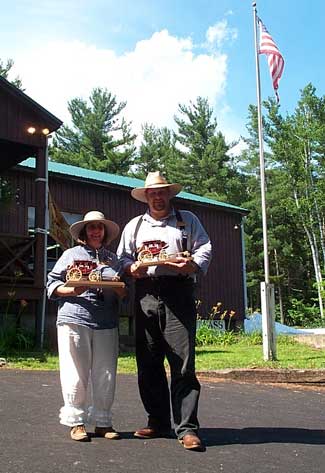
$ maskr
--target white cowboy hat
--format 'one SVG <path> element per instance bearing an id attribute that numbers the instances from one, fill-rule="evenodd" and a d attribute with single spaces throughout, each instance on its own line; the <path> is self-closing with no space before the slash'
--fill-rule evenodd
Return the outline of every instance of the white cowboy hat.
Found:
<path id="1" fill-rule="evenodd" d="M 84 217 L 82 221 L 78 221 L 71 225 L 69 229 L 70 233 L 74 240 L 79 241 L 79 235 L 81 231 L 85 226 L 86 224 L 94 222 L 99 223 L 103 223 L 106 229 L 107 235 L 106 242 L 104 243 L 108 244 L 112 241 L 118 236 L 120 229 L 118 225 L 114 222 L 106 219 L 103 213 L 98 211 L 89 211 Z"/>
<path id="2" fill-rule="evenodd" d="M 146 194 L 146 190 L 154 188 L 161 188 L 168 187 L 170 191 L 170 196 L 171 198 L 178 194 L 181 191 L 182 187 L 180 184 L 169 184 L 166 180 L 164 176 L 158 171 L 154 172 L 149 172 L 145 181 L 145 186 L 141 188 L 136 188 L 131 191 L 132 197 L 139 201 L 146 203 L 147 201 Z"/>

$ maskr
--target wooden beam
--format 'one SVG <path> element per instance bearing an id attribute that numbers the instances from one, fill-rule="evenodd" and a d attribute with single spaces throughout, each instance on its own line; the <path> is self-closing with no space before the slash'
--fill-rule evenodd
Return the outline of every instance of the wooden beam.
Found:
<path id="1" fill-rule="evenodd" d="M 19 300 L 23 299 L 30 300 L 40 300 L 42 297 L 42 288 L 36 288 L 31 285 L 27 286 L 18 286 L 18 285 L 13 288 L 15 293 L 13 297 L 14 300 Z M 12 284 L 5 284 L 1 283 L 0 288 L 0 300 L 7 300 L 11 297 L 7 294 L 13 291 Z"/>

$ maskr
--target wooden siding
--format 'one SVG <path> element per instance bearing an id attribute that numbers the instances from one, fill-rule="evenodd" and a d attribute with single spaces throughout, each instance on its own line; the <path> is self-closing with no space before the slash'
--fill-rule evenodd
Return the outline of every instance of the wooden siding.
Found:
<path id="1" fill-rule="evenodd" d="M 37 127 L 42 126 L 36 113 L 30 110 L 27 110 L 22 104 L 6 94 L 0 89 L 0 115 L 1 119 L 0 124 L 0 138 L 11 142 L 34 146 L 45 146 L 45 136 L 39 133 L 32 135 L 27 132 L 27 128 L 31 126 Z"/>
<path id="2" fill-rule="evenodd" d="M 61 126 L 62 122 L 0 75 L 0 172 L 10 168 L 30 156 L 37 157 L 37 149 L 41 148 L 45 149 L 47 140 L 42 130 L 48 129 L 50 133 L 56 130 Z M 30 134 L 27 130 L 30 126 L 35 128 L 34 134 Z"/>

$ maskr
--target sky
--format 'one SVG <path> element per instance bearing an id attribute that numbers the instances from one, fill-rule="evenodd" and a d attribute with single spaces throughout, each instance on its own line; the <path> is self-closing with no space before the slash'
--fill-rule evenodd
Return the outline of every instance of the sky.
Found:
<path id="1" fill-rule="evenodd" d="M 247 0 L 13 0 L 1 4 L 0 60 L 13 59 L 14 65 L 9 80 L 19 76 L 22 80 L 25 93 L 65 123 L 70 124 L 67 102 L 76 97 L 88 98 L 94 87 L 105 87 L 120 101 L 128 102 L 123 114 L 132 124 L 132 130 L 141 137 L 141 126 L 145 123 L 175 128 L 174 116 L 179 114 L 177 105 L 195 103 L 198 96 L 207 97 L 217 119 L 218 127 L 229 142 L 245 135 L 249 104 L 256 104 L 256 85 L 254 27 L 252 2 Z M 325 16 L 325 3 L 320 0 L 310 2 L 291 0 L 261 0 L 257 2 L 257 12 L 275 41 L 285 60 L 285 67 L 279 87 L 282 114 L 292 113 L 299 99 L 301 90 L 310 82 L 314 85 L 318 96 L 325 95 L 325 72 L 323 50 L 323 24 Z M 274 96 L 266 56 L 260 56 L 261 91 L 262 99 Z"/>

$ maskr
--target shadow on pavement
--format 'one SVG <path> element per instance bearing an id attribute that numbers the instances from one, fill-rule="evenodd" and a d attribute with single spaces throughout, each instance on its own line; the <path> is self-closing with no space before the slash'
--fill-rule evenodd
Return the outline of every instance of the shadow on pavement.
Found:
<path id="1" fill-rule="evenodd" d="M 257 427 L 253 427 L 251 428 L 236 429 L 212 428 L 204 428 L 200 429 L 200 435 L 207 447 L 210 446 L 237 444 L 251 444 L 274 443 L 296 443 L 314 445 L 321 445 L 325 444 L 325 430 L 320 430 L 297 428 L 279 428 Z"/>
<path id="2" fill-rule="evenodd" d="M 206 447 L 218 446 L 222 445 L 251 444 L 275 443 L 317 445 L 325 445 L 325 431 L 321 430 L 296 428 L 247 427 L 249 428 L 238 429 L 218 428 L 201 428 L 199 434 Z M 119 430 L 122 439 L 127 439 L 137 441 L 144 441 L 147 439 L 141 439 L 134 437 L 134 431 L 123 431 Z M 172 433 L 168 436 L 163 437 L 176 440 L 176 435 Z M 95 437 L 95 434 L 89 433 L 90 437 Z"/>

